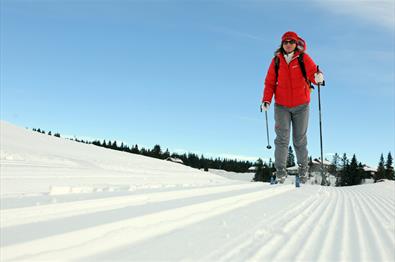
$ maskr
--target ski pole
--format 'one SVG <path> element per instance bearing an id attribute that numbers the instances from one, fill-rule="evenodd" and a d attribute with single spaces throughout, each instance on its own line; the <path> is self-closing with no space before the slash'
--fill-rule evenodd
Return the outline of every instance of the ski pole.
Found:
<path id="1" fill-rule="evenodd" d="M 267 140 L 268 146 L 267 144 L 267 149 L 271 149 L 271 147 L 269 137 L 268 121 L 267 111 L 265 111 L 266 122 L 267 136 Z"/>
<path id="2" fill-rule="evenodd" d="M 271 147 L 269 137 L 268 121 L 267 111 L 265 111 L 266 124 L 267 136 L 267 142 L 268 146 L 267 144 L 267 149 L 271 149 Z M 262 106 L 260 109 L 262 113 Z"/>
<path id="3" fill-rule="evenodd" d="M 319 111 L 319 117 L 320 135 L 320 141 L 321 159 L 321 170 L 322 180 L 321 185 L 325 185 L 327 184 L 326 179 L 326 177 L 324 173 L 323 154 L 323 150 L 322 131 L 322 125 L 321 108 L 320 89 L 321 85 L 324 86 L 325 86 L 325 81 L 322 82 L 324 83 L 317 83 L 318 89 L 318 93 Z M 319 67 L 317 64 L 317 72 L 319 72 Z"/>

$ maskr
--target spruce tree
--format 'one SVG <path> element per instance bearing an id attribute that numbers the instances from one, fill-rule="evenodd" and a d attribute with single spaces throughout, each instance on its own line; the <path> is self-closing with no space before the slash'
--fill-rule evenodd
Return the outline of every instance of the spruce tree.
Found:
<path id="1" fill-rule="evenodd" d="M 312 170 L 313 162 L 312 157 L 311 155 L 308 159 L 308 165 L 309 167 L 308 172 L 308 176 L 309 178 L 312 177 Z"/>
<path id="2" fill-rule="evenodd" d="M 335 175 L 337 178 L 337 172 L 340 162 L 340 157 L 336 152 L 335 155 L 333 157 L 331 165 L 329 168 L 328 172 L 331 174 Z"/>
<path id="3" fill-rule="evenodd" d="M 266 182 L 270 182 L 270 179 L 273 173 L 272 168 L 271 170 L 270 166 L 265 163 L 263 166 L 263 181 Z"/>
<path id="4" fill-rule="evenodd" d="M 359 168 L 358 167 L 358 163 L 356 157 L 356 155 L 354 154 L 351 160 L 348 172 L 349 185 L 357 185 L 361 184 L 361 173 Z"/>
<path id="5" fill-rule="evenodd" d="M 365 173 L 364 166 L 361 162 L 358 165 L 358 170 L 360 174 L 361 179 L 361 183 L 366 181 L 365 180 L 367 177 L 368 179 L 368 174 L 366 171 Z"/>
<path id="6" fill-rule="evenodd" d="M 380 159 L 377 170 L 375 178 L 375 182 L 379 180 L 384 179 L 386 175 L 386 172 L 384 163 L 384 159 L 383 154 L 381 154 Z"/>
<path id="7" fill-rule="evenodd" d="M 160 145 L 156 144 L 158 145 L 155 145 L 151 152 L 152 153 L 152 157 L 159 158 L 161 158 L 162 153 Z"/>
<path id="8" fill-rule="evenodd" d="M 290 145 L 289 147 L 288 154 L 287 163 L 287 167 L 290 167 L 295 166 L 295 158 L 292 147 Z"/>
<path id="9" fill-rule="evenodd" d="M 344 153 L 342 158 L 341 159 L 341 169 L 339 173 L 339 183 L 337 183 L 341 186 L 346 186 L 350 185 L 349 170 L 349 162 L 346 153 Z"/>
<path id="10" fill-rule="evenodd" d="M 253 181 L 257 182 L 258 181 L 263 181 L 263 163 L 262 159 L 259 158 L 256 162 L 255 164 L 256 168 L 256 171 L 254 176 Z"/>
<path id="11" fill-rule="evenodd" d="M 131 151 L 133 152 L 131 153 L 140 154 L 140 152 L 137 143 L 135 146 L 133 146 Z"/>
<path id="12" fill-rule="evenodd" d="M 167 150 L 163 153 L 162 158 L 164 159 L 168 159 L 166 158 L 170 157 L 170 153 L 168 149 L 165 149 Z"/>
<path id="13" fill-rule="evenodd" d="M 390 180 L 394 180 L 395 179 L 394 174 L 393 159 L 390 151 L 387 156 L 387 159 L 385 165 L 385 178 Z"/>

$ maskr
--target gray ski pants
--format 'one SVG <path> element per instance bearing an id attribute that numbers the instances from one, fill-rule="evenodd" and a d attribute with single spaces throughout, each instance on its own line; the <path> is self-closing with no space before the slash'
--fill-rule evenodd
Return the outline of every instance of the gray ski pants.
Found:
<path id="1" fill-rule="evenodd" d="M 282 175 L 286 172 L 286 165 L 288 154 L 288 150 L 290 138 L 291 125 L 292 127 L 293 143 L 297 159 L 297 164 L 304 169 L 308 169 L 307 133 L 309 114 L 309 104 L 306 104 L 291 108 L 275 104 L 275 126 L 276 138 L 274 142 L 275 144 L 275 167 L 278 173 Z"/>

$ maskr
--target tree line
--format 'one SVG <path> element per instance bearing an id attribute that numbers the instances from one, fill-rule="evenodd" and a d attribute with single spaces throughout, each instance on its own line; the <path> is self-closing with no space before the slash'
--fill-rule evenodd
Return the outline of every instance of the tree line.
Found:
<path id="1" fill-rule="evenodd" d="M 355 154 L 353 156 L 350 161 L 345 153 L 341 157 L 336 153 L 333 158 L 331 165 L 329 166 L 328 173 L 333 174 L 337 178 L 336 183 L 337 186 L 346 186 L 359 185 L 366 179 L 374 178 L 374 182 L 381 181 L 382 179 L 395 180 L 393 162 L 393 157 L 390 151 L 387 155 L 387 159 L 385 162 L 383 154 L 381 154 L 380 159 L 376 172 L 372 175 L 370 170 L 365 170 L 366 165 L 364 165 L 358 161 Z"/>
<path id="2" fill-rule="evenodd" d="M 249 161 L 245 161 L 234 159 L 218 158 L 207 158 L 203 155 L 199 155 L 194 153 L 186 153 L 182 154 L 174 153 L 170 153 L 167 148 L 164 152 L 161 146 L 157 144 L 151 149 L 147 149 L 143 147 L 139 148 L 137 144 L 132 146 L 128 146 L 122 142 L 120 145 L 117 141 L 105 140 L 102 141 L 98 140 L 91 141 L 79 139 L 75 137 L 70 139 L 71 140 L 87 144 L 92 144 L 97 146 L 119 151 L 147 156 L 164 160 L 170 157 L 175 158 L 181 159 L 183 162 L 183 164 L 194 168 L 203 169 L 204 171 L 208 171 L 208 169 L 220 169 L 233 172 L 247 172 L 250 167 L 254 165 L 254 163 Z M 33 130 L 43 134 L 46 134 L 45 130 L 32 128 Z M 59 133 L 55 133 L 54 136 L 61 137 Z M 48 135 L 52 135 L 52 131 L 48 131 Z"/>
<path id="3" fill-rule="evenodd" d="M 251 166 L 255 166 L 255 175 L 252 181 L 258 181 L 269 182 L 275 171 L 274 164 L 270 158 L 268 163 L 264 162 L 259 158 L 255 163 L 248 161 L 243 161 L 235 159 L 218 158 L 207 158 L 202 155 L 198 155 L 193 153 L 183 153 L 185 154 L 170 153 L 167 148 L 164 152 L 161 146 L 157 144 L 152 149 L 140 148 L 137 144 L 131 147 L 123 143 L 118 144 L 117 141 L 105 140 L 101 141 L 97 140 L 92 141 L 82 140 L 75 137 L 69 140 L 83 143 L 90 144 L 114 150 L 137 154 L 160 159 L 166 159 L 170 157 L 181 159 L 185 165 L 195 168 L 206 170 L 211 169 L 220 169 L 235 172 L 248 172 Z M 365 165 L 358 161 L 355 153 L 350 160 L 345 152 L 341 157 L 336 153 L 333 157 L 331 164 L 325 168 L 326 175 L 332 175 L 336 177 L 336 186 L 346 186 L 359 185 L 366 179 L 373 178 L 375 183 L 384 179 L 395 180 L 393 164 L 393 158 L 390 151 L 385 161 L 383 153 L 381 154 L 377 169 L 373 177 L 369 171 L 364 170 Z M 287 167 L 295 166 L 295 157 L 293 149 L 289 146 L 287 162 Z M 309 177 L 314 169 L 313 159 L 310 155 L 309 160 Z M 32 128 L 33 130 L 46 135 L 45 130 Z M 49 130 L 48 135 L 52 135 L 57 137 L 61 137 L 59 133 L 53 133 Z"/>
<path id="4" fill-rule="evenodd" d="M 325 170 L 324 170 L 327 175 L 333 175 L 336 179 L 335 186 L 352 186 L 361 184 L 366 179 L 374 179 L 374 182 L 381 181 L 382 179 L 395 180 L 392 154 L 389 152 L 385 161 L 383 154 L 381 154 L 377 169 L 373 176 L 370 170 L 365 170 L 366 165 L 365 165 L 358 161 L 355 153 L 350 160 L 345 152 L 341 157 L 336 153 L 333 157 L 331 164 L 326 166 Z M 274 165 L 270 158 L 269 163 L 264 162 L 259 158 L 255 165 L 256 169 L 255 175 L 252 181 L 257 181 L 270 182 L 270 178 L 274 175 L 275 171 Z M 293 153 L 292 147 L 289 147 L 287 162 L 287 167 L 295 166 L 295 157 Z M 312 172 L 320 172 L 320 168 L 314 167 L 313 159 L 310 155 L 309 160 L 309 171 L 308 176 L 312 177 Z M 325 160 L 329 162 L 326 158 Z"/>

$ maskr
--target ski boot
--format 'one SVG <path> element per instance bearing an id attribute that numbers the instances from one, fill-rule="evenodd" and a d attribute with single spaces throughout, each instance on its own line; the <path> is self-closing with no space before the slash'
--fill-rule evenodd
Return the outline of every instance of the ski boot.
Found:
<path id="1" fill-rule="evenodd" d="M 287 176 L 287 172 L 286 169 L 283 169 L 279 170 L 275 173 L 276 177 L 276 179 L 279 183 L 283 184 Z"/>
<path id="2" fill-rule="evenodd" d="M 299 181 L 303 184 L 305 184 L 308 178 L 307 174 L 308 174 L 309 167 L 308 166 L 300 165 L 299 164 L 298 172 L 298 176 L 297 174 Z"/>

